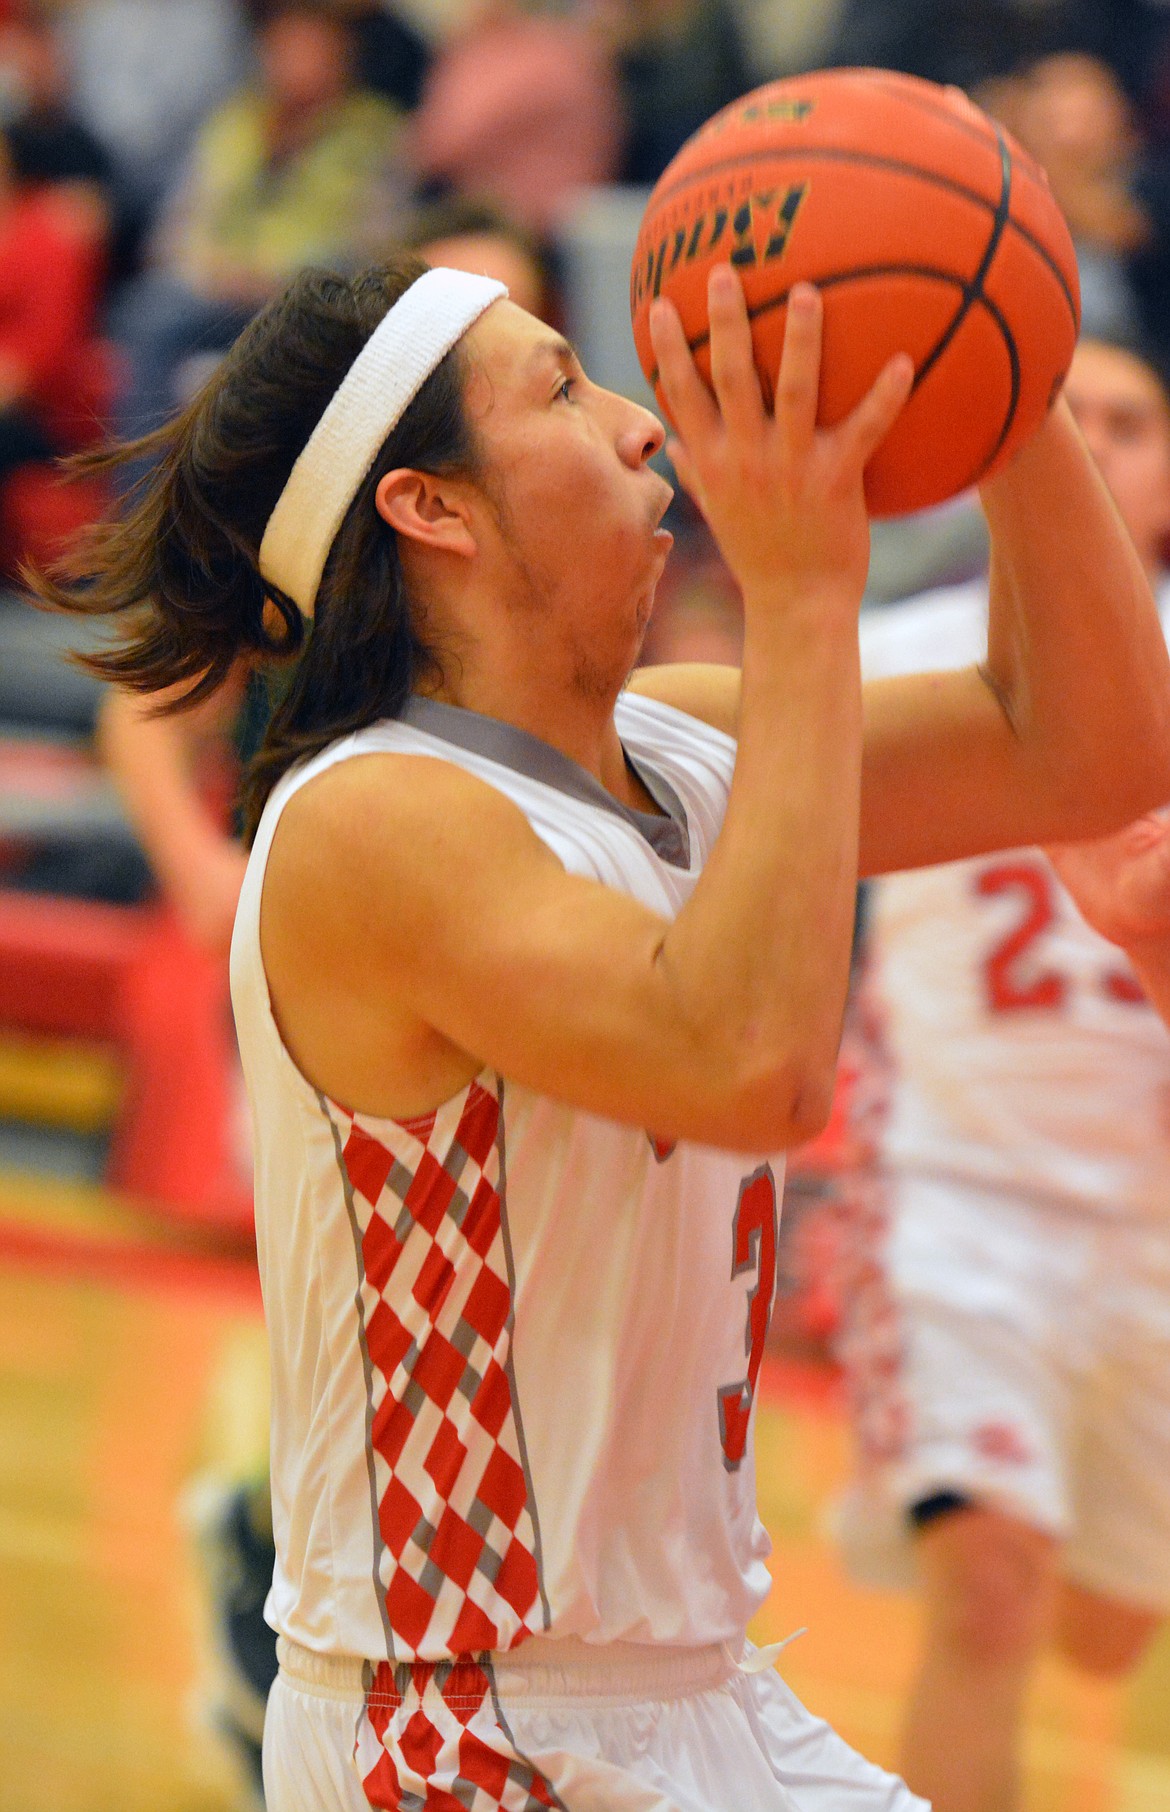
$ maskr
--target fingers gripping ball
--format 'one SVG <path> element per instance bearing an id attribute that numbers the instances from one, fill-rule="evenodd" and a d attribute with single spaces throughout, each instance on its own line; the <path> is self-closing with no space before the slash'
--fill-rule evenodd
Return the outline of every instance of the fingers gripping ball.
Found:
<path id="1" fill-rule="evenodd" d="M 933 505 L 983 479 L 1002 466 L 1042 422 L 1067 372 L 1079 326 L 1079 289 L 1072 241 L 1038 164 L 959 91 L 881 70 L 837 70 L 767 84 L 724 109 L 692 136 L 661 177 L 646 208 L 630 274 L 634 337 L 643 370 L 658 389 L 647 311 L 658 293 L 674 301 L 703 376 L 708 377 L 706 300 L 710 265 L 730 259 L 742 279 L 752 324 L 754 357 L 768 403 L 779 365 L 788 293 L 800 279 L 818 284 L 824 299 L 824 340 L 818 421 L 833 426 L 859 402 L 891 354 L 906 350 L 916 365 L 912 397 L 866 471 L 867 498 L 874 515 L 895 515 Z"/>

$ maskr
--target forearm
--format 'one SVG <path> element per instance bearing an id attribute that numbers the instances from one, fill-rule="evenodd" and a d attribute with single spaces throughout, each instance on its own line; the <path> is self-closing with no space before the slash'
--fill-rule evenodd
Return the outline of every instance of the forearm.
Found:
<path id="1" fill-rule="evenodd" d="M 187 727 L 175 719 L 152 715 L 149 706 L 125 693 L 111 692 L 104 701 L 98 724 L 99 752 L 112 775 L 128 815 L 164 894 L 171 900 L 197 940 L 213 947 L 225 946 L 230 930 L 234 876 L 242 876 L 245 857 L 205 803 L 193 774 Z"/>
<path id="2" fill-rule="evenodd" d="M 109 691 L 101 703 L 97 727 L 98 750 L 115 783 L 132 822 L 157 867 L 166 867 L 172 846 L 184 850 L 189 834 L 199 838 L 210 835 L 213 827 L 201 803 L 194 798 L 184 737 L 175 720 L 155 715 L 149 703 L 122 691 Z"/>
<path id="3" fill-rule="evenodd" d="M 855 600 L 837 612 L 777 599 L 755 624 L 748 617 L 735 774 L 723 829 L 694 894 L 664 938 L 661 960 L 683 1001 L 683 1016 L 706 1042 L 721 1050 L 719 1061 L 743 1076 L 750 1104 L 757 1075 L 761 1098 L 789 1097 L 794 1136 L 818 1127 L 827 1109 L 847 986 L 857 872 L 861 715 Z"/>
<path id="4" fill-rule="evenodd" d="M 1063 402 L 1007 471 L 984 487 L 983 499 L 992 535 L 992 576 L 987 671 L 1021 749 L 1020 782 L 1038 816 L 1038 837 L 1082 837 L 1101 833 L 1170 798 L 1170 660 L 1145 573 Z"/>
<path id="5" fill-rule="evenodd" d="M 831 430 L 816 428 L 823 304 L 815 291 L 798 284 L 790 295 L 773 415 L 764 411 L 752 358 L 746 303 L 733 270 L 713 269 L 708 286 L 712 374 L 718 407 L 698 377 L 677 316 L 666 303 L 652 310 L 651 333 L 682 444 L 671 453 L 681 479 L 699 503 L 744 593 L 745 644 L 735 776 L 721 837 L 689 904 L 663 938 L 660 961 L 712 1034 L 711 1049 L 735 1081 L 731 1098 L 742 1103 L 747 1144 L 758 1142 L 749 1128 L 791 1143 L 818 1130 L 828 1110 L 846 986 L 857 873 L 862 735 L 858 615 L 870 547 L 863 486 L 864 467 L 907 398 L 914 370 L 908 356 L 892 359 L 852 414 Z"/>

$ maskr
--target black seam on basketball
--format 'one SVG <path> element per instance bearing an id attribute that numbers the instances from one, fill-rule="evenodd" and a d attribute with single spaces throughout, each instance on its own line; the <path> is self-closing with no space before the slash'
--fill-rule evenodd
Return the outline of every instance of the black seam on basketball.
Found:
<path id="1" fill-rule="evenodd" d="M 1011 219 L 1008 224 L 1012 230 L 1020 236 L 1042 260 L 1055 277 L 1068 306 L 1075 334 L 1080 332 L 1080 311 L 1067 279 L 1050 252 L 1031 230 L 1015 219 Z"/>
<path id="2" fill-rule="evenodd" d="M 932 266 L 906 263 L 895 263 L 856 267 L 824 275 L 816 280 L 817 290 L 824 291 L 852 281 L 893 276 L 912 276 L 942 282 L 962 291 L 965 287 L 964 280 L 952 271 Z M 747 308 L 749 321 L 754 321 L 772 311 L 786 306 L 792 290 L 787 289 Z M 693 355 L 709 341 L 709 331 L 705 330 L 696 336 L 687 338 L 688 346 Z M 648 380 L 653 388 L 658 382 L 659 368 L 655 365 Z"/>
<path id="3" fill-rule="evenodd" d="M 1009 360 L 1011 387 L 1008 411 L 1001 431 L 992 451 L 961 488 L 966 489 L 979 482 L 998 457 L 1011 430 L 1018 407 L 1021 387 L 1021 364 L 1013 332 L 1005 316 L 996 303 L 983 292 L 978 299 L 995 321 L 1002 334 Z"/>
<path id="4" fill-rule="evenodd" d="M 1012 184 L 1012 160 L 1010 150 L 1002 134 L 997 132 L 1001 161 L 1001 192 L 991 231 L 981 262 L 970 284 L 964 285 L 963 297 L 952 320 L 916 371 L 913 387 L 915 391 L 934 368 L 957 333 L 975 301 L 983 298 L 983 284 L 999 246 L 1010 212 Z"/>
<path id="5" fill-rule="evenodd" d="M 1000 329 L 1009 361 L 1010 391 L 1007 413 L 993 448 L 958 489 L 965 490 L 978 483 L 997 458 L 1010 432 L 1018 407 L 1021 388 L 1021 368 L 1018 350 L 1010 325 L 999 306 L 983 292 L 976 299 L 987 311 Z M 824 289 L 858 279 L 896 275 L 916 276 L 944 282 L 963 288 L 962 281 L 951 272 L 927 266 L 890 265 L 866 267 L 833 274 L 821 280 L 818 287 Z M 790 291 L 749 309 L 749 318 L 753 320 L 772 310 L 786 305 Z M 708 341 L 709 335 L 705 333 L 687 341 L 692 354 Z M 656 366 L 649 380 L 652 388 L 658 384 L 659 372 Z"/>
<path id="6" fill-rule="evenodd" d="M 659 195 L 652 196 L 644 219 L 648 223 L 671 195 L 742 167 L 749 167 L 761 161 L 805 157 L 824 161 L 847 162 L 884 169 L 920 179 L 964 199 L 994 215 L 997 207 L 989 198 L 951 178 L 906 161 L 832 147 L 777 147 L 748 153 L 712 164 L 679 179 Z M 1068 281 L 1050 252 L 1031 230 L 1017 220 L 1009 219 L 1008 226 L 1028 243 L 1054 275 L 1066 299 L 1075 328 L 1079 328 L 1079 315 Z"/>

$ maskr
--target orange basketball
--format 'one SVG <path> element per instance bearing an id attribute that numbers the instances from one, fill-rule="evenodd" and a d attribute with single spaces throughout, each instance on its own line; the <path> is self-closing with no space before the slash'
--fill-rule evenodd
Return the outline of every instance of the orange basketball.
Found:
<path id="1" fill-rule="evenodd" d="M 709 266 L 729 259 L 741 275 L 751 318 L 756 365 L 769 403 L 781 353 L 787 296 L 797 280 L 819 285 L 825 308 L 819 420 L 830 426 L 854 408 L 891 354 L 905 350 L 915 359 L 915 387 L 906 407 L 866 471 L 867 496 L 874 515 L 894 515 L 937 504 L 1000 468 L 1042 422 L 1067 372 L 1079 327 L 1079 289 L 1073 243 L 1039 165 L 959 91 L 882 70 L 835 70 L 768 83 L 724 109 L 692 136 L 659 179 L 645 211 L 631 271 L 631 305 L 635 343 L 647 379 L 658 389 L 648 326 L 649 303 L 660 293 L 674 301 L 703 376 L 708 377 L 706 291 Z"/>

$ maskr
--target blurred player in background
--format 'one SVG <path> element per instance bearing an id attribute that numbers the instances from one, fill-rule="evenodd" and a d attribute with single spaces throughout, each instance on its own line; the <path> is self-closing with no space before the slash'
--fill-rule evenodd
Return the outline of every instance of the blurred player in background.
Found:
<path id="1" fill-rule="evenodd" d="M 97 744 L 160 889 L 193 945 L 226 962 L 246 860 L 233 803 L 239 784 L 241 758 L 251 741 L 247 668 L 241 663 L 224 687 L 200 705 L 179 715 L 159 716 L 156 703 L 112 687 L 106 692 L 99 711 Z M 260 1755 L 266 1697 L 276 1674 L 275 1639 L 262 1617 L 274 1562 L 267 1454 L 260 1452 L 250 1476 L 225 1478 L 208 1472 L 193 1480 L 184 1497 L 185 1518 L 195 1540 L 213 1669 L 199 1708 L 223 1742 L 238 1776 L 241 1808 L 263 1806 Z M 249 1178 L 252 1156 L 239 1064 L 226 1100 L 239 1106 L 233 1131 Z M 234 1038 L 224 1055 L 234 1057 Z"/>
<path id="2" fill-rule="evenodd" d="M 875 1171 L 858 1182 L 843 1349 L 856 1419 L 860 1475 L 841 1512 L 844 1545 L 858 1572 L 889 1584 L 913 1547 L 926 1604 L 926 1642 L 909 1708 L 902 1761 L 907 1780 L 942 1812 L 1008 1812 L 1018 1804 L 1021 1705 L 1038 1653 L 1052 1639 L 1076 1662 L 1103 1675 L 1121 1675 L 1137 1663 L 1170 1602 L 1170 1046 L 1130 967 L 1080 920 L 1040 851 L 1024 849 L 884 880 L 873 889 L 859 1021 L 872 1060 L 855 1106 L 857 1130 L 874 1141 Z M 1170 623 L 1170 592 L 1164 563 L 1170 528 L 1170 405 L 1160 372 L 1129 346 L 1085 339 L 1073 360 L 1066 395 Z M 866 677 L 954 667 L 978 657 L 986 630 L 986 579 L 862 617 L 862 657 Z"/>

